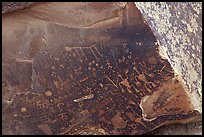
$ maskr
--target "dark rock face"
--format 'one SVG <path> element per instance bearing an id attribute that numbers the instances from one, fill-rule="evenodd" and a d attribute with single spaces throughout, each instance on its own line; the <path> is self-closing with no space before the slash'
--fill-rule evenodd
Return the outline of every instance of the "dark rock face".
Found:
<path id="1" fill-rule="evenodd" d="M 139 12 L 133 3 L 117 5 L 114 3 L 103 3 L 107 8 L 98 9 L 96 3 L 81 3 L 75 5 L 74 9 L 86 7 L 84 11 L 88 13 L 96 10 L 100 13 L 112 13 L 111 18 L 96 21 L 82 27 L 73 27 L 56 24 L 46 20 L 38 22 L 39 18 L 32 17 L 38 29 L 26 28 L 26 31 L 31 32 L 31 36 L 27 36 L 23 31 L 24 29 L 12 31 L 21 34 L 19 39 L 28 38 L 29 45 L 21 41 L 16 43 L 17 46 L 13 49 L 9 49 L 14 42 L 9 42 L 8 33 L 5 24 L 11 20 L 8 15 L 3 17 L 4 22 L 3 37 L 3 126 L 4 134 L 144 134 L 164 124 L 192 119 L 199 114 L 192 106 L 186 93 L 180 81 L 175 77 L 174 72 L 168 61 L 160 56 L 158 50 L 158 44 L 153 34 L 148 26 L 143 23 Z M 33 13 L 32 8 L 30 13 L 25 13 L 25 17 L 29 16 Z M 20 12 L 16 16 L 24 16 L 24 13 Z M 70 9 L 71 5 L 65 5 Z M 78 26 L 83 25 L 80 21 Z M 87 18 L 84 13 L 84 18 Z M 135 20 L 130 22 L 130 19 Z"/>
<path id="2" fill-rule="evenodd" d="M 2 13 L 3 13 L 14 12 L 12 11 L 23 9 L 28 7 L 34 4 L 36 2 L 2 2 Z"/>

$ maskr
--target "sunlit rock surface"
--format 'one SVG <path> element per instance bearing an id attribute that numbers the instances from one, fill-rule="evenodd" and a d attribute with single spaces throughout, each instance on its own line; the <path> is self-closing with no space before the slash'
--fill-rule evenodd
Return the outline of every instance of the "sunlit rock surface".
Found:
<path id="1" fill-rule="evenodd" d="M 163 51 L 165 51 L 167 57 L 171 65 L 176 68 L 177 72 L 183 79 L 188 89 L 193 102 L 198 110 L 202 113 L 202 84 L 201 86 L 202 78 L 202 64 L 201 66 L 202 54 L 201 50 L 202 44 L 202 2 L 178 2 L 180 3 L 172 2 L 150 2 L 146 3 L 140 2 L 135 2 L 136 6 L 140 9 L 146 22 L 150 26 L 156 37 L 158 41 L 160 41 Z M 165 126 L 165 128 L 158 129 L 157 132 L 153 132 L 152 134 L 202 134 L 202 123 L 183 125 L 179 124 L 177 125 Z"/>

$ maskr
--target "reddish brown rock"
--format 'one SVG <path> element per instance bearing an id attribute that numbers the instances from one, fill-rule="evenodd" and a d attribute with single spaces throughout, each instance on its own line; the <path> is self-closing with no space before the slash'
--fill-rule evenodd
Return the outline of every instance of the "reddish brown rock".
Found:
<path id="1" fill-rule="evenodd" d="M 182 82 L 176 75 L 168 61 L 159 54 L 159 46 L 154 35 L 148 26 L 143 21 L 140 13 L 133 3 L 40 3 L 32 6 L 24 10 L 3 14 L 3 91 L 3 133 L 6 134 L 143 134 L 153 130 L 162 125 L 176 122 L 180 122 L 184 123 L 192 121 L 200 115 L 198 111 L 193 108 Z M 176 107 L 175 102 L 182 103 Z"/>

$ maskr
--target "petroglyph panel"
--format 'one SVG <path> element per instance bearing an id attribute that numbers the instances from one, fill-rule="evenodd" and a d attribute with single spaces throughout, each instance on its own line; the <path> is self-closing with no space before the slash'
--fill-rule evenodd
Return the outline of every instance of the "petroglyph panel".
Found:
<path id="1" fill-rule="evenodd" d="M 28 134 L 84 134 L 82 130 L 88 134 L 94 134 L 93 130 L 99 134 L 144 134 L 164 124 L 194 119 L 199 115 L 198 111 L 194 110 L 183 86 L 181 81 L 175 74 L 167 59 L 162 58 L 159 54 L 159 45 L 151 30 L 141 19 L 140 13 L 132 2 L 124 5 L 115 5 L 111 3 L 107 4 L 111 9 L 115 6 L 120 9 L 111 11 L 120 18 L 119 26 L 112 27 L 102 27 L 96 23 L 88 27 L 74 28 L 67 27 L 54 23 L 38 22 L 38 17 L 35 27 L 39 25 L 36 31 L 43 29 L 45 42 L 40 47 L 36 45 L 37 50 L 29 49 L 36 51 L 34 57 L 32 52 L 28 52 L 20 63 L 18 55 L 15 60 L 8 56 L 23 50 L 21 48 L 9 51 L 4 41 L 3 50 L 7 52 L 3 54 L 4 68 L 9 68 L 14 67 L 13 71 L 3 71 L 4 92 L 11 92 L 10 94 L 3 94 L 3 126 L 4 132 L 8 131 L 14 134 L 24 134 L 24 131 L 19 131 L 18 127 L 23 127 Z M 174 101 L 185 103 L 185 105 L 175 106 Z M 97 7 L 97 4 L 90 5 L 85 3 L 80 3 L 84 6 Z M 3 18 L 5 22 L 11 19 L 7 15 Z M 100 10 L 105 13 L 104 8 L 100 9 L 89 8 L 92 10 Z M 11 96 L 12 91 L 8 88 L 16 89 Z M 46 26 L 45 28 L 39 26 L 40 23 Z M 130 19 L 135 19 L 135 22 L 129 22 Z M 6 33 L 2 39 L 6 38 Z M 10 101 L 6 99 L 10 97 Z M 112 21 L 109 23 L 113 25 Z M 35 17 L 31 19 L 35 20 Z"/>

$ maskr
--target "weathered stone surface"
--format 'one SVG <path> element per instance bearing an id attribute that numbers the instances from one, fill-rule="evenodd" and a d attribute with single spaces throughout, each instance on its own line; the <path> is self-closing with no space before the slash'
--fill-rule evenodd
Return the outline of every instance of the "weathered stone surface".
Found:
<path id="1" fill-rule="evenodd" d="M 201 86 L 202 80 L 202 47 L 202 2 L 183 2 L 179 3 L 173 2 L 159 2 L 161 3 L 156 2 L 146 3 L 137 2 L 135 3 L 142 13 L 145 20 L 151 29 L 154 33 L 157 39 L 160 43 L 162 49 L 166 55 L 166 57 L 172 66 L 176 69 L 177 73 L 181 76 L 189 92 L 188 92 L 191 97 L 192 101 L 198 110 L 202 113 L 202 84 Z"/>
<path id="2" fill-rule="evenodd" d="M 199 113 L 192 104 L 181 79 L 177 76 L 167 59 L 163 58 L 159 53 L 159 45 L 154 35 L 149 27 L 143 21 L 140 13 L 133 3 L 42 3 L 23 10 L 5 14 L 3 16 L 3 108 L 3 133 L 6 134 L 144 134 L 162 125 L 177 122 L 186 123 L 194 120 L 199 117 Z M 181 103 L 181 105 L 175 106 L 176 102 Z M 155 113 L 151 114 L 152 109 Z"/>
<path id="3" fill-rule="evenodd" d="M 2 13 L 5 13 L 3 14 L 10 12 L 14 12 L 12 11 L 24 9 L 34 4 L 36 2 L 2 2 Z"/>
<path id="4" fill-rule="evenodd" d="M 135 2 L 136 5 L 142 13 L 145 21 L 150 27 L 157 39 L 161 43 L 161 47 L 166 54 L 167 58 L 169 62 L 177 71 L 178 75 L 180 75 L 184 81 L 184 82 L 187 87 L 192 100 L 197 110 L 202 113 L 202 63 L 202 51 L 201 53 L 202 45 L 202 2 L 178 2 L 180 3 L 172 2 L 150 2 L 146 3 L 140 2 Z M 166 126 L 155 131 L 151 134 L 175 135 L 180 134 L 186 135 L 187 134 L 191 135 L 194 134 L 202 134 L 202 121 L 195 123 L 190 123 L 185 125 L 181 124 L 174 124 L 170 126 Z"/>

